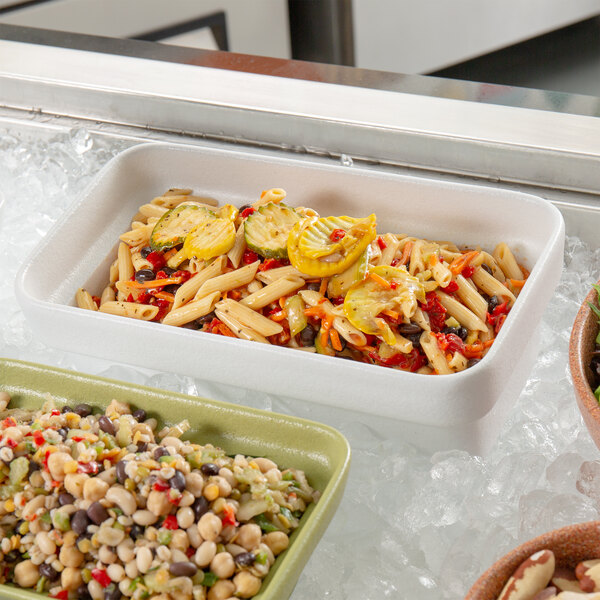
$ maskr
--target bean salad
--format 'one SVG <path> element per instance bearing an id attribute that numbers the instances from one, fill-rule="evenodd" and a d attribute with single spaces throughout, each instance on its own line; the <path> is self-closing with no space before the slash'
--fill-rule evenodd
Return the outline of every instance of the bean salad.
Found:
<path id="1" fill-rule="evenodd" d="M 289 538 L 309 504 L 318 500 L 319 493 L 311 488 L 303 472 L 292 468 L 281 469 L 270 459 L 227 454 L 221 449 L 180 439 L 190 426 L 187 421 L 158 430 L 157 420 L 114 399 L 102 414 L 87 404 L 58 407 L 50 397 L 39 411 L 9 408 L 10 395 L 0 393 L 0 583 L 11 583 L 64 600 L 118 600 L 122 598 L 165 600 L 223 600 L 255 597 L 277 556 L 288 548 Z"/>

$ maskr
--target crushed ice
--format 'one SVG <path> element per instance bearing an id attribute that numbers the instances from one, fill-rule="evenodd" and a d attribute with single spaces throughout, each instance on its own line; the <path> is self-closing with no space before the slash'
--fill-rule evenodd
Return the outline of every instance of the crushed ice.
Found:
<path id="1" fill-rule="evenodd" d="M 569 331 L 579 305 L 592 283 L 600 279 L 600 250 L 593 251 L 577 238 L 567 239 L 562 279 L 544 315 L 540 356 L 493 450 L 484 458 L 456 450 L 429 455 L 396 438 L 388 436 L 335 408 L 320 408 L 314 415 L 302 403 L 169 374 L 154 372 L 53 350 L 36 341 L 21 313 L 14 296 L 13 283 L 19 265 L 105 162 L 133 143 L 94 135 L 81 128 L 40 138 L 35 130 L 0 128 L 0 178 L 5 203 L 0 214 L 0 271 L 4 275 L 0 292 L 0 355 L 29 360 L 183 392 L 319 419 L 335 424 L 349 439 L 354 454 L 348 485 L 338 512 L 301 575 L 292 600 L 409 598 L 413 600 L 456 599 L 462 597 L 483 569 L 517 544 L 548 529 L 600 517 L 600 454 L 591 441 L 576 407 L 567 367 Z M 352 164 L 342 156 L 341 164 Z"/>

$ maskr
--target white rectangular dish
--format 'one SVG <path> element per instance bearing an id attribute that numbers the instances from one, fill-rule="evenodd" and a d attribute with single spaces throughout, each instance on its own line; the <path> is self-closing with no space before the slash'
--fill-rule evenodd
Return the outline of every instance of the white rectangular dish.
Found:
<path id="1" fill-rule="evenodd" d="M 351 167 L 327 165 L 248 152 L 145 144 L 127 150 L 107 165 L 21 267 L 16 284 L 17 297 L 37 336 L 49 346 L 118 361 L 367 413 L 404 422 L 411 437 L 428 446 L 427 437 L 437 447 L 463 447 L 474 452 L 490 442 L 527 377 L 536 349 L 532 341 L 542 314 L 561 273 L 565 225 L 558 210 L 548 202 L 534 196 L 504 190 L 439 182 Z M 96 294 L 103 288 L 119 235 L 126 231 L 139 206 L 172 187 L 190 187 L 197 193 L 239 206 L 254 201 L 263 189 L 282 186 L 287 192 L 287 204 L 309 206 L 322 214 L 377 215 L 379 232 L 390 231 L 491 249 L 504 240 L 532 273 L 489 353 L 475 367 L 450 375 L 421 375 L 303 352 L 79 309 L 74 304 L 75 291 L 82 286 Z"/>

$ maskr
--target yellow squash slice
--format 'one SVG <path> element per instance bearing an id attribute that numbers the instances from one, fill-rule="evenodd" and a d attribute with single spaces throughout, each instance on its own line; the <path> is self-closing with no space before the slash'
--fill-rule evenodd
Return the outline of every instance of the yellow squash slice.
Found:
<path id="1" fill-rule="evenodd" d="M 231 220 L 217 217 L 208 218 L 189 232 L 185 239 L 183 246 L 183 250 L 188 259 L 195 258 L 205 260 L 224 254 L 232 248 L 235 242 L 235 236 L 236 232 L 234 224 Z"/>
<path id="2" fill-rule="evenodd" d="M 394 334 L 386 321 L 379 315 L 385 310 L 395 311 L 409 318 L 413 315 L 417 307 L 417 301 L 425 301 L 425 292 L 422 282 L 408 273 L 404 267 L 400 268 L 388 266 L 377 266 L 369 270 L 369 275 L 363 280 L 355 284 L 348 290 L 344 302 L 344 312 L 350 322 L 364 333 L 374 335 L 381 336 L 387 344 L 394 345 L 396 341 Z"/>
<path id="3" fill-rule="evenodd" d="M 373 214 L 368 217 L 359 219 L 344 216 L 340 217 L 310 218 L 305 219 L 293 227 L 290 233 L 287 244 L 288 256 L 291 264 L 303 273 L 315 277 L 326 277 L 341 273 L 357 261 L 366 248 L 376 236 L 376 218 Z"/>

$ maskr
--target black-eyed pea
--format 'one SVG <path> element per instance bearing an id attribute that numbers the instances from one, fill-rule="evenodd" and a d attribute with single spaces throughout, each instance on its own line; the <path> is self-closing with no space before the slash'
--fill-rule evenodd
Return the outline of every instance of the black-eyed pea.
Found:
<path id="1" fill-rule="evenodd" d="M 139 525 L 146 526 L 153 525 L 158 519 L 158 515 L 146 509 L 141 509 L 143 510 L 138 510 L 132 514 L 133 521 Z"/>
<path id="2" fill-rule="evenodd" d="M 198 548 L 194 557 L 195 562 L 199 567 L 203 568 L 209 565 L 216 554 L 217 547 L 215 542 L 211 541 L 204 541 Z"/>
<path id="3" fill-rule="evenodd" d="M 196 524 L 194 522 L 186 531 L 190 544 L 193 548 L 198 548 L 203 541 L 198 531 Z"/>
<path id="4" fill-rule="evenodd" d="M 122 530 L 114 527 L 102 526 L 96 534 L 98 542 L 103 545 L 114 547 L 118 546 L 125 538 L 125 532 Z"/>
<path id="5" fill-rule="evenodd" d="M 106 545 L 101 545 L 98 551 L 98 554 L 100 561 L 107 565 L 114 563 L 117 559 L 117 555 L 110 547 Z"/>
<path id="6" fill-rule="evenodd" d="M 166 447 L 164 448 L 172 447 L 175 452 L 179 452 L 183 444 L 180 439 L 172 436 L 166 436 L 161 442 L 161 446 Z"/>
<path id="7" fill-rule="evenodd" d="M 62 564 L 66 567 L 71 567 L 75 568 L 80 566 L 84 559 L 84 555 L 73 545 L 67 546 L 63 545 L 59 554 L 59 559 Z"/>
<path id="8" fill-rule="evenodd" d="M 135 560 L 126 563 L 125 566 L 125 571 L 128 578 L 132 580 L 139 576 L 139 569 L 137 568 L 137 564 Z"/>
<path id="9" fill-rule="evenodd" d="M 45 497 L 42 495 L 35 497 L 29 501 L 27 503 L 24 507 L 22 513 L 22 518 L 29 521 L 37 511 L 41 508 L 45 506 Z"/>
<path id="10" fill-rule="evenodd" d="M 97 478 L 89 478 L 84 482 L 83 489 L 83 493 L 84 499 L 91 501 L 92 503 L 100 500 L 105 497 L 107 492 L 109 488 L 109 484 L 102 480 Z"/>
<path id="11" fill-rule="evenodd" d="M 63 481 L 65 477 L 64 467 L 66 463 L 74 461 L 71 455 L 65 452 L 56 451 L 49 455 L 47 463 L 50 474 L 55 481 Z"/>
<path id="12" fill-rule="evenodd" d="M 118 545 L 117 549 L 117 554 L 122 563 L 126 564 L 134 560 L 135 556 L 134 551 L 134 541 L 130 538 L 125 538 L 123 542 Z"/>
<path id="13" fill-rule="evenodd" d="M 35 540 L 35 544 L 45 555 L 50 556 L 55 554 L 56 550 L 56 544 L 49 536 L 47 532 L 43 531 L 36 534 Z"/>
<path id="14" fill-rule="evenodd" d="M 228 552 L 219 552 L 214 557 L 210 564 L 210 569 L 215 575 L 221 579 L 228 579 L 235 573 L 235 563 L 232 555 Z"/>
<path id="15" fill-rule="evenodd" d="M 275 556 L 286 550 L 289 545 L 289 539 L 288 535 L 283 532 L 277 531 L 267 533 L 264 538 L 264 542 L 271 550 Z"/>
<path id="16" fill-rule="evenodd" d="M 600 559 L 581 561 L 576 567 L 575 574 L 579 582 L 581 589 L 585 592 L 595 592 L 600 590 Z"/>
<path id="17" fill-rule="evenodd" d="M 83 498 L 83 488 L 85 483 L 89 478 L 88 474 L 81 473 L 70 473 L 65 476 L 64 481 L 64 486 L 67 492 L 71 494 L 76 498 Z"/>
<path id="18" fill-rule="evenodd" d="M 240 571 L 233 579 L 233 583 L 235 587 L 235 595 L 240 598 L 250 598 L 259 592 L 261 585 L 261 579 L 246 571 Z"/>
<path id="19" fill-rule="evenodd" d="M 198 522 L 198 530 L 200 535 L 204 540 L 211 541 L 216 541 L 220 534 L 223 527 L 221 519 L 212 513 L 208 512 L 203 515 Z"/>
<path id="20" fill-rule="evenodd" d="M 193 494 L 187 490 L 184 490 L 182 493 L 181 499 L 179 503 L 180 508 L 181 507 L 189 507 L 193 505 L 195 501 L 195 498 Z"/>
<path id="21" fill-rule="evenodd" d="M 188 506 L 186 507 L 180 507 L 178 510 L 176 515 L 178 524 L 181 529 L 188 529 L 194 522 L 194 513 L 192 509 Z"/>
<path id="22" fill-rule="evenodd" d="M 196 498 L 201 497 L 204 485 L 204 478 L 200 473 L 196 472 L 192 472 L 185 476 L 186 484 L 186 490 L 188 491 Z"/>
<path id="23" fill-rule="evenodd" d="M 277 467 L 276 463 L 269 459 L 261 457 L 253 458 L 253 461 L 259 468 L 262 473 L 266 473 L 268 471 Z"/>
<path id="24" fill-rule="evenodd" d="M 122 595 L 129 597 L 133 595 L 133 590 L 130 589 L 130 588 L 132 581 L 130 578 L 126 577 L 120 582 L 119 583 L 119 589 Z"/>
<path id="25" fill-rule="evenodd" d="M 114 485 L 117 480 L 116 467 L 112 467 L 99 473 L 96 477 L 102 480 L 110 485 Z"/>
<path id="26" fill-rule="evenodd" d="M 61 586 L 69 591 L 73 591 L 77 589 L 83 582 L 81 573 L 80 569 L 72 567 L 66 567 L 61 574 Z"/>
<path id="27" fill-rule="evenodd" d="M 154 514 L 160 516 L 168 514 L 172 505 L 169 502 L 165 493 L 160 491 L 152 490 L 148 496 L 146 508 Z"/>
<path id="28" fill-rule="evenodd" d="M 108 566 L 106 571 L 111 580 L 116 583 L 120 583 L 126 576 L 124 568 L 118 563 L 115 563 Z"/>
<path id="29" fill-rule="evenodd" d="M 151 568 L 152 562 L 152 553 L 148 547 L 143 546 L 143 547 L 138 548 L 136 559 L 137 566 L 140 573 L 144 574 Z"/>
<path id="30" fill-rule="evenodd" d="M 230 485 L 232 488 L 237 486 L 237 482 L 233 473 L 230 468 L 222 467 L 219 471 L 219 476 L 222 477 L 227 480 Z"/>
<path id="31" fill-rule="evenodd" d="M 230 495 L 232 490 L 232 486 L 227 479 L 219 475 L 214 477 L 213 482 L 216 483 L 219 489 L 219 496 L 225 498 Z"/>
<path id="32" fill-rule="evenodd" d="M 208 590 L 207 600 L 226 600 L 230 598 L 235 592 L 235 586 L 233 582 L 229 580 L 219 580 Z"/>
<path id="33" fill-rule="evenodd" d="M 186 532 L 180 529 L 173 531 L 173 532 L 169 546 L 171 549 L 175 549 L 185 551 L 189 546 L 189 540 Z"/>
<path id="34" fill-rule="evenodd" d="M 33 521 L 29 524 L 30 529 L 30 533 L 34 534 L 35 535 L 42 531 L 44 531 L 43 526 L 44 528 L 44 524 L 41 519 L 37 519 Z"/>
<path id="35" fill-rule="evenodd" d="M 111 486 L 106 493 L 106 499 L 122 510 L 127 515 L 132 515 L 136 512 L 137 504 L 135 497 L 130 492 L 119 486 Z"/>
<path id="36" fill-rule="evenodd" d="M 524 561 L 520 565 L 509 579 L 497 600 L 528 600 L 547 586 L 551 579 L 555 568 L 555 558 L 553 553 L 549 550 L 542 550 L 535 553 Z"/>
<path id="37" fill-rule="evenodd" d="M 16 564 L 14 571 L 14 580 L 17 585 L 24 588 L 33 587 L 37 582 L 39 578 L 39 574 L 38 567 L 30 560 L 26 560 Z"/>
<path id="38" fill-rule="evenodd" d="M 92 578 L 88 584 L 88 591 L 93 600 L 103 600 L 104 594 L 104 589 L 99 582 Z"/>
<path id="39" fill-rule="evenodd" d="M 256 524 L 252 523 L 248 523 L 240 527 L 238 534 L 234 542 L 244 547 L 246 550 L 250 550 L 254 548 L 260 543 L 262 535 L 261 528 Z"/>

